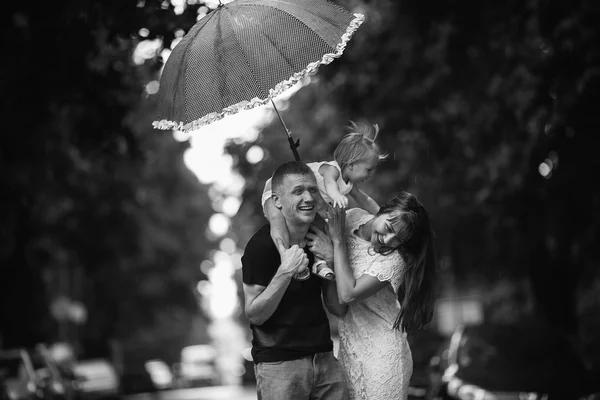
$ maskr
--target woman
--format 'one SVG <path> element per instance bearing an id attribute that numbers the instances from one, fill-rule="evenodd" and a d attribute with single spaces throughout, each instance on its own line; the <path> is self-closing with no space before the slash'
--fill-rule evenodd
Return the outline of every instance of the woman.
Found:
<path id="1" fill-rule="evenodd" d="M 427 212 L 416 197 L 406 192 L 401 192 L 381 208 L 375 216 L 361 209 L 352 209 L 345 212 L 339 209 L 330 210 L 327 226 L 333 247 L 333 261 L 339 299 L 341 303 L 348 305 L 346 313 L 339 321 L 340 343 L 339 358 L 344 368 L 351 399 L 406 399 L 412 370 L 412 356 L 405 334 L 414 328 L 422 328 L 431 321 L 433 314 L 435 275 L 434 239 Z M 308 238 L 311 250 L 318 256 L 327 258 L 326 236 L 317 228 L 313 228 L 316 234 L 310 234 Z"/>

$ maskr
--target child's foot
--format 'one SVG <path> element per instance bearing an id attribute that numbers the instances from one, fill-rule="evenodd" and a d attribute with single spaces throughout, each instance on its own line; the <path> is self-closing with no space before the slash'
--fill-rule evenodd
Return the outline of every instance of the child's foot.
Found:
<path id="1" fill-rule="evenodd" d="M 322 269 L 318 271 L 318 276 L 328 280 L 334 280 L 335 278 L 335 274 L 333 270 L 331 268 L 327 267 L 323 267 Z"/>
<path id="2" fill-rule="evenodd" d="M 335 275 L 334 271 L 330 268 L 328 267 L 327 262 L 323 260 L 319 260 L 313 265 L 312 270 L 313 274 L 314 274 L 324 279 L 329 280 L 333 280 L 335 279 Z"/>

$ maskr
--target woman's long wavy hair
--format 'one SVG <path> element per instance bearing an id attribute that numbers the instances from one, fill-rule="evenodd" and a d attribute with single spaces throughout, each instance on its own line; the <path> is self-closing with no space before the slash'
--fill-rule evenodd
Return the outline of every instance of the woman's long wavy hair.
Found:
<path id="1" fill-rule="evenodd" d="M 377 215 L 387 214 L 391 215 L 390 222 L 393 226 L 400 221 L 400 227 L 396 235 L 401 240 L 401 245 L 395 249 L 375 246 L 375 251 L 382 254 L 388 254 L 397 249 L 405 262 L 405 266 L 402 271 L 400 287 L 398 291 L 398 300 L 401 306 L 401 310 L 394 324 L 394 329 L 398 329 L 404 332 L 422 328 L 431 322 L 434 310 L 434 295 L 436 280 L 436 258 L 434 240 L 434 235 L 427 212 L 421 202 L 413 194 L 403 191 L 395 196 L 391 201 L 381 207 Z"/>

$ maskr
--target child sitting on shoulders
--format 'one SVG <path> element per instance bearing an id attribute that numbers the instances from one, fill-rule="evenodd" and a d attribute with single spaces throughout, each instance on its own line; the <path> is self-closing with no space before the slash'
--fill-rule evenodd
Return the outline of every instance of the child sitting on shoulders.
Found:
<path id="1" fill-rule="evenodd" d="M 368 180 L 372 175 L 379 163 L 387 157 L 375 142 L 379 129 L 377 124 L 371 126 L 352 122 L 349 128 L 351 132 L 345 135 L 334 151 L 334 160 L 309 163 L 307 164 L 315 174 L 320 194 L 322 199 L 317 206 L 317 210 L 320 215 L 329 206 L 344 208 L 348 208 L 348 196 L 352 197 L 360 207 L 374 215 L 379 211 L 379 205 L 370 197 L 361 190 L 358 185 Z M 281 212 L 272 202 L 271 179 L 266 182 L 262 197 L 263 211 L 270 224 L 270 233 L 274 241 L 278 238 L 282 240 L 285 246 L 289 248 L 289 235 L 285 221 Z M 313 273 L 325 279 L 334 279 L 334 273 L 324 260 L 315 259 L 312 269 Z"/>

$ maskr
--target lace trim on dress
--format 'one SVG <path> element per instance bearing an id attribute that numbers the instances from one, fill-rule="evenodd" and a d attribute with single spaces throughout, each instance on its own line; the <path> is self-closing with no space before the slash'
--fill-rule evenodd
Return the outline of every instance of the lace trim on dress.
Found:
<path id="1" fill-rule="evenodd" d="M 366 379 L 361 366 L 358 366 L 358 368 L 346 368 L 345 370 L 348 375 L 349 381 L 356 383 L 353 385 L 348 385 L 349 395 L 349 399 L 355 400 L 360 399 L 364 400 L 368 400 L 367 394 Z M 340 339 L 343 343 L 345 349 L 353 349 L 353 343 L 348 339 L 348 335 L 340 334 Z M 355 358 L 357 358 L 356 354 L 351 355 Z"/>
<path id="2" fill-rule="evenodd" d="M 368 268 L 363 271 L 363 274 L 367 274 L 376 278 L 381 282 L 389 282 L 391 285 L 395 293 L 397 294 L 400 286 L 401 271 L 402 265 L 394 263 L 390 269 L 389 264 L 379 262 L 374 264 L 373 264 Z M 399 256 L 399 260 L 401 260 Z"/>

